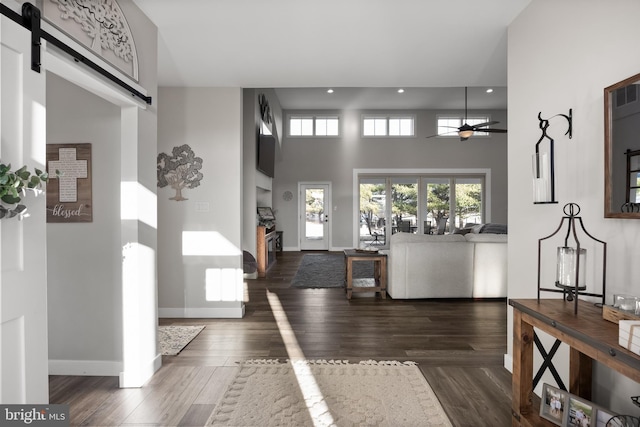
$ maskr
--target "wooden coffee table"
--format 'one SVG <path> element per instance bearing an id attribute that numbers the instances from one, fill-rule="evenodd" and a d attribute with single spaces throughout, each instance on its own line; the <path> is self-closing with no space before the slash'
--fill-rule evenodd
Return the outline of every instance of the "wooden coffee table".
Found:
<path id="1" fill-rule="evenodd" d="M 381 298 L 386 298 L 387 280 L 387 254 L 380 252 L 375 252 L 361 251 L 354 249 L 344 250 L 346 269 L 345 267 L 346 287 L 347 299 L 351 299 L 353 292 L 380 292 Z M 374 265 L 374 278 L 370 279 L 353 279 L 353 261 L 373 261 Z"/>

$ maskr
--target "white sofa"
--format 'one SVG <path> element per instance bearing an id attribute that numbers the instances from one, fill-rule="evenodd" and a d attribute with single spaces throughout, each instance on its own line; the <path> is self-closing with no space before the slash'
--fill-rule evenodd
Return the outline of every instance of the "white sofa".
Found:
<path id="1" fill-rule="evenodd" d="M 474 234 L 421 235 L 405 233 L 398 233 L 391 236 L 388 257 L 388 281 L 387 292 L 392 298 L 399 299 L 426 298 L 498 298 L 507 296 L 507 234 Z"/>

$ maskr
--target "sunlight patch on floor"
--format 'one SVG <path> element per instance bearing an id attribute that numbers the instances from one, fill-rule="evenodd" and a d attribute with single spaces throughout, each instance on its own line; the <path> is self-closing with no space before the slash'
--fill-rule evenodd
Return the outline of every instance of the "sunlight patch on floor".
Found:
<path id="1" fill-rule="evenodd" d="M 280 333 L 284 343 L 301 391 L 315 427 L 329 425 L 333 425 L 334 421 L 330 413 L 321 391 L 316 381 L 308 380 L 313 378 L 310 368 L 307 364 L 294 362 L 305 360 L 304 354 L 298 343 L 295 333 L 289 322 L 281 303 L 277 295 L 267 290 L 267 298 Z"/>

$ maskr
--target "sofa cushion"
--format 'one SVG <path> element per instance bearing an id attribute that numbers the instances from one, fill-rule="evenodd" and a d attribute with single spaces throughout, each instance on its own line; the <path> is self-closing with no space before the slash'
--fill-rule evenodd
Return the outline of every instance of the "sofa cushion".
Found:
<path id="1" fill-rule="evenodd" d="M 410 241 L 400 242 L 394 241 L 393 235 L 391 243 L 390 256 L 388 262 L 388 282 L 387 291 L 392 298 L 400 299 L 411 298 L 471 298 L 473 294 L 473 251 L 474 245 L 465 241 L 464 236 L 458 235 L 422 236 L 418 239 L 416 234 Z M 407 239 L 405 235 L 400 239 Z"/>
<path id="2" fill-rule="evenodd" d="M 508 234 L 476 234 L 470 233 L 463 237 L 469 242 L 480 243 L 506 243 L 508 240 Z"/>
<path id="3" fill-rule="evenodd" d="M 391 244 L 398 243 L 411 243 L 434 242 L 464 242 L 465 240 L 463 235 L 446 234 L 442 235 L 418 234 L 400 232 L 392 235 L 390 240 Z"/>

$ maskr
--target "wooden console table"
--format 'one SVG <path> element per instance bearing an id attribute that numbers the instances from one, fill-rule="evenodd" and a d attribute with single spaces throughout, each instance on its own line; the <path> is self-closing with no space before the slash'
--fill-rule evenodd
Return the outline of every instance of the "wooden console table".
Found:
<path id="1" fill-rule="evenodd" d="M 602 309 L 586 301 L 579 301 L 578 313 L 574 315 L 574 303 L 558 299 L 529 299 L 525 300 L 510 300 L 509 304 L 513 307 L 513 327 L 512 418 L 512 426 L 552 426 L 555 425 L 539 416 L 539 399 L 533 392 L 533 367 L 534 327 L 545 332 L 570 346 L 569 392 L 591 401 L 592 373 L 592 361 L 595 360 L 617 371 L 635 381 L 640 383 L 640 357 L 618 345 L 618 325 L 602 318 Z M 551 361 L 544 360 L 543 365 L 552 366 Z"/>
<path id="2" fill-rule="evenodd" d="M 277 232 L 275 231 L 275 227 L 267 228 L 264 226 L 257 226 L 256 245 L 257 245 L 256 256 L 258 277 L 266 277 L 266 272 L 273 262 L 275 262 L 275 245 L 274 240 L 277 236 Z M 271 254 L 272 258 L 270 263 L 270 245 L 271 247 Z"/>

